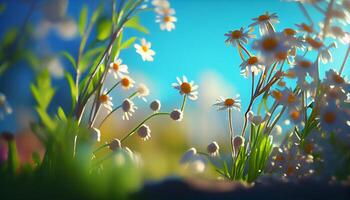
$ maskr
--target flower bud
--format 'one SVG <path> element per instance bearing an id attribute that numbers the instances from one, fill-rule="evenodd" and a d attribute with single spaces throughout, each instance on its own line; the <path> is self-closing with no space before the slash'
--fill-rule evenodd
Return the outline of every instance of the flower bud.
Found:
<path id="1" fill-rule="evenodd" d="M 245 139 L 241 136 L 236 136 L 235 138 L 234 136 L 233 142 L 234 148 L 236 152 L 240 149 L 241 146 L 244 146 L 244 143 Z"/>
<path id="2" fill-rule="evenodd" d="M 183 117 L 183 115 L 182 111 L 178 109 L 174 109 L 170 114 L 171 119 L 175 120 L 176 121 L 181 121 Z"/>
<path id="3" fill-rule="evenodd" d="M 113 151 L 117 150 L 121 148 L 121 141 L 119 139 L 115 139 L 111 141 L 109 145 L 109 148 Z"/>
<path id="4" fill-rule="evenodd" d="M 218 155 L 219 151 L 219 146 L 217 142 L 214 141 L 208 145 L 207 148 L 208 153 L 212 155 L 213 156 L 214 156 Z"/>
<path id="5" fill-rule="evenodd" d="M 147 125 L 143 124 L 137 131 L 137 133 L 141 139 L 145 141 L 149 139 L 151 137 L 150 132 L 151 134 L 151 131 L 149 127 Z"/>
<path id="6" fill-rule="evenodd" d="M 151 102 L 150 106 L 151 110 L 155 111 L 156 112 L 160 110 L 161 106 L 161 104 L 159 100 L 154 100 L 156 101 Z"/>
<path id="7" fill-rule="evenodd" d="M 122 104 L 122 110 L 125 112 L 129 112 L 131 108 L 133 103 L 129 99 L 125 99 Z"/>

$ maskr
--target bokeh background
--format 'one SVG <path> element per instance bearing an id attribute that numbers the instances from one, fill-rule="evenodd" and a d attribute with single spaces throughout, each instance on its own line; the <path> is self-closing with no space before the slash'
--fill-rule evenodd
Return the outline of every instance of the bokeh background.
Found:
<path id="1" fill-rule="evenodd" d="M 229 97 L 240 93 L 244 111 L 247 105 L 250 97 L 250 86 L 251 80 L 241 76 L 238 68 L 241 61 L 235 49 L 226 45 L 224 33 L 230 30 L 248 26 L 253 18 L 267 11 L 277 13 L 281 21 L 277 26 L 277 31 L 288 27 L 295 28 L 296 23 L 307 22 L 295 3 L 277 0 L 171 0 L 171 5 L 176 11 L 177 22 L 175 30 L 169 33 L 160 30 L 159 25 L 155 23 L 155 15 L 152 11 L 142 15 L 142 24 L 150 30 L 150 35 L 139 34 L 133 31 L 127 31 L 125 36 L 136 36 L 143 37 L 152 42 L 152 49 L 156 51 L 155 62 L 144 63 L 133 47 L 123 51 L 120 56 L 129 68 L 130 74 L 137 83 L 145 83 L 151 91 L 148 101 L 159 99 L 162 103 L 162 110 L 170 110 L 180 106 L 182 98 L 171 86 L 177 76 L 185 75 L 199 85 L 199 99 L 194 102 L 189 100 L 186 106 L 185 117 L 182 123 L 174 122 L 167 118 L 156 119 L 148 123 L 152 130 L 152 139 L 143 143 L 139 138 L 133 137 L 127 145 L 141 154 L 144 161 L 145 178 L 156 179 L 171 175 L 182 173 L 178 161 L 182 153 L 192 146 L 204 150 L 207 144 L 215 139 L 223 149 L 227 148 L 227 121 L 225 112 L 217 112 L 212 105 L 219 96 Z M 57 55 L 62 51 L 67 51 L 76 57 L 78 52 L 80 40 L 76 24 L 81 9 L 84 4 L 88 5 L 90 11 L 97 7 L 100 1 L 92 0 L 38 0 L 38 6 L 29 20 L 32 26 L 29 49 L 39 55 L 43 66 L 48 68 L 54 78 L 54 84 L 57 91 L 51 107 L 53 113 L 59 104 L 68 110 L 71 100 L 67 91 L 68 85 L 63 75 L 65 70 L 73 71 L 68 61 Z M 16 133 L 18 145 L 21 156 L 22 162 L 28 161 L 33 151 L 43 152 L 41 145 L 30 132 L 29 123 L 36 120 L 34 109 L 35 103 L 30 91 L 30 83 L 34 80 L 35 72 L 26 62 L 18 62 L 3 74 L 0 78 L 0 92 L 5 94 L 14 111 L 12 115 L 0 122 L 0 131 L 8 130 Z M 147 103 L 137 99 L 136 103 L 139 108 L 130 122 L 121 121 L 121 113 L 116 113 L 102 128 L 102 143 L 116 137 L 121 137 L 137 123 L 150 113 Z M 1 38 L 9 28 L 21 26 L 30 7 L 32 0 L 6 0 L 1 2 L 0 26 Z M 121 99 L 129 94 L 121 90 L 117 90 L 112 93 L 115 105 L 119 105 Z M 234 117 L 234 128 L 237 133 L 241 128 L 243 114 L 235 112 Z M 335 57 L 344 55 L 346 50 L 343 45 L 339 44 L 337 49 L 332 51 Z M 321 69 L 321 74 L 330 67 L 339 68 L 342 58 Z M 311 9 L 311 14 L 317 18 L 317 13 Z M 56 13 L 64 13 L 63 17 L 56 17 Z M 349 74 L 349 68 L 345 68 L 344 74 Z M 111 85 L 112 79 L 108 80 Z"/>

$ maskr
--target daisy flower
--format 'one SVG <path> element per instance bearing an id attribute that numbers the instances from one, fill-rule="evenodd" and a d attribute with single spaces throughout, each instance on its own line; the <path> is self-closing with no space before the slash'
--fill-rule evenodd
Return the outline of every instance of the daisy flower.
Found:
<path id="1" fill-rule="evenodd" d="M 332 69 L 331 69 L 327 71 L 323 83 L 330 86 L 334 86 L 336 87 L 346 89 L 344 90 L 349 91 L 350 89 L 350 84 L 341 76 L 337 72 Z"/>
<path id="2" fill-rule="evenodd" d="M 109 148 L 113 151 L 115 151 L 121 148 L 122 146 L 121 145 L 121 141 L 118 139 L 113 139 L 109 144 Z"/>
<path id="3" fill-rule="evenodd" d="M 152 0 L 152 5 L 156 7 L 169 7 L 170 5 L 169 1 L 167 0 Z"/>
<path id="4" fill-rule="evenodd" d="M 244 28 L 239 28 L 241 29 L 237 30 L 230 31 L 224 35 L 228 37 L 225 41 L 227 44 L 231 44 L 235 47 L 237 44 L 242 43 L 246 44 L 248 43 L 248 39 L 256 37 L 252 34 L 249 33 L 253 30 L 251 29 L 247 30 L 249 31 L 244 31 Z"/>
<path id="5" fill-rule="evenodd" d="M 6 96 L 4 94 L 0 93 L 0 120 L 2 120 L 5 116 L 10 114 L 12 113 L 12 109 L 10 105 L 8 103 L 6 99 Z"/>
<path id="6" fill-rule="evenodd" d="M 299 105 L 299 99 L 294 93 L 291 89 L 287 88 L 286 88 L 282 91 L 277 91 L 280 92 L 280 95 L 276 95 L 275 93 L 275 96 L 279 96 L 281 98 L 277 98 L 280 104 L 284 106 L 285 106 L 290 109 L 295 108 Z"/>
<path id="7" fill-rule="evenodd" d="M 284 37 L 284 41 L 286 41 L 292 48 L 296 48 L 303 49 L 303 39 L 300 37 L 296 37 L 296 33 L 297 33 L 294 29 L 288 28 L 286 28 L 280 33 L 282 38 L 283 37 Z M 295 53 L 293 53 L 295 56 L 296 51 Z"/>
<path id="8" fill-rule="evenodd" d="M 194 82 L 193 81 L 189 82 L 188 81 L 186 76 L 183 76 L 183 80 L 181 81 L 182 80 L 178 77 L 175 79 L 177 79 L 177 83 L 173 83 L 172 86 L 173 87 L 179 91 L 181 95 L 186 95 L 190 98 L 188 99 L 194 100 L 198 99 L 198 91 L 197 91 L 199 86 L 194 84 Z"/>
<path id="9" fill-rule="evenodd" d="M 260 61 L 262 60 L 256 56 L 251 56 L 251 57 L 241 63 L 240 67 L 241 69 L 241 75 L 242 75 L 246 78 L 248 78 L 248 75 L 252 73 L 254 73 L 254 75 L 258 75 L 259 72 L 264 69 L 264 63 Z"/>
<path id="10" fill-rule="evenodd" d="M 135 81 L 133 80 L 128 76 L 123 76 L 121 80 L 120 79 L 120 83 L 123 89 L 129 89 L 133 87 L 134 87 L 134 85 Z"/>
<path id="11" fill-rule="evenodd" d="M 342 88 L 338 87 L 327 87 L 326 85 L 326 90 L 324 98 L 326 98 L 321 100 L 324 102 L 328 102 L 329 104 L 331 103 L 336 105 L 340 105 L 338 104 L 344 102 L 347 100 L 347 95 L 345 91 Z"/>
<path id="12" fill-rule="evenodd" d="M 107 94 L 107 90 L 105 90 L 102 95 L 101 95 L 99 99 L 102 105 L 110 112 L 114 109 L 113 108 L 112 97 L 111 97 Z"/>
<path id="13" fill-rule="evenodd" d="M 143 124 L 137 131 L 138 136 L 144 141 L 148 140 L 151 136 L 151 131 L 149 127 L 147 125 Z"/>
<path id="14" fill-rule="evenodd" d="M 345 32 L 341 27 L 337 26 L 332 26 L 329 28 L 328 35 L 331 37 L 335 39 L 337 39 L 343 43 L 344 44 L 348 44 L 349 42 L 350 37 L 348 32 Z"/>
<path id="15" fill-rule="evenodd" d="M 180 160 L 180 164 L 184 164 L 188 163 L 192 160 L 193 160 L 194 157 L 197 156 L 197 150 L 193 147 L 191 148 L 184 153 Z"/>
<path id="16" fill-rule="evenodd" d="M 336 47 L 336 45 L 337 44 L 333 43 L 328 46 L 325 46 L 323 42 L 320 39 L 316 38 L 315 39 L 311 37 L 306 37 L 305 40 L 308 45 L 309 45 L 310 49 L 314 49 L 314 50 L 318 51 L 319 59 L 323 62 L 321 63 L 325 64 L 329 62 L 332 62 L 333 58 L 331 52 L 330 53 L 330 48 Z"/>
<path id="17" fill-rule="evenodd" d="M 137 108 L 133 102 L 129 99 L 125 99 L 122 104 L 121 107 L 124 113 L 123 112 L 123 116 L 122 119 L 125 120 L 129 120 L 130 118 Z"/>
<path id="18" fill-rule="evenodd" d="M 160 23 L 160 26 L 161 30 L 165 30 L 170 31 L 174 29 L 175 29 L 175 23 L 177 20 L 177 18 L 173 16 L 169 15 L 159 15 L 161 16 L 157 16 L 156 23 Z"/>
<path id="19" fill-rule="evenodd" d="M 292 68 L 289 73 L 293 74 L 294 76 L 298 78 L 298 82 L 300 83 L 304 81 L 306 76 L 309 74 L 311 77 L 315 78 L 317 71 L 317 62 L 312 63 L 312 62 L 302 56 L 296 56 L 295 59 L 295 61 L 291 64 Z"/>
<path id="20" fill-rule="evenodd" d="M 122 65 L 122 60 L 117 58 L 113 61 L 115 62 L 110 63 L 109 73 L 112 73 L 115 79 L 118 79 L 118 77 L 123 77 L 124 75 L 129 73 L 128 70 L 128 69 L 127 65 L 123 64 Z"/>
<path id="21" fill-rule="evenodd" d="M 262 57 L 266 63 L 270 63 L 274 60 L 279 59 L 277 60 L 284 59 L 287 57 L 287 53 L 291 48 L 291 44 L 285 39 L 288 39 L 280 34 L 274 33 L 272 34 L 266 35 L 261 38 L 262 39 L 256 40 L 254 41 L 253 45 L 253 49 L 258 50 L 261 54 Z"/>
<path id="22" fill-rule="evenodd" d="M 303 112 L 299 111 L 301 110 L 296 109 L 292 109 L 288 112 L 289 120 L 292 122 L 296 125 L 301 123 L 303 120 Z"/>
<path id="23" fill-rule="evenodd" d="M 261 35 L 265 35 L 276 32 L 273 26 L 273 24 L 275 24 L 279 22 L 278 17 L 276 13 L 269 14 L 267 11 L 265 14 L 258 16 L 260 17 L 254 18 L 253 19 L 253 23 L 249 25 L 249 27 L 253 27 L 258 25 L 259 26 L 259 30 Z"/>
<path id="24" fill-rule="evenodd" d="M 149 91 L 148 87 L 144 84 L 141 83 L 141 85 L 140 83 L 137 89 L 137 93 L 138 97 L 142 99 L 143 101 L 147 102 L 147 99 L 144 97 L 147 97 L 149 95 Z"/>
<path id="25" fill-rule="evenodd" d="M 350 23 L 350 16 L 349 11 L 348 13 L 345 9 L 339 8 L 333 8 L 330 13 L 331 19 L 335 21 L 335 20 L 343 24 L 344 25 L 346 25 Z"/>
<path id="26" fill-rule="evenodd" d="M 300 23 L 302 24 L 296 24 L 296 25 L 299 29 L 299 31 L 309 34 L 312 34 L 314 31 L 313 27 L 308 25 L 304 23 Z"/>
<path id="27" fill-rule="evenodd" d="M 321 129 L 327 132 L 328 133 L 334 132 L 335 133 L 345 132 L 349 130 L 350 130 L 350 128 L 346 121 L 350 119 L 350 113 L 345 110 L 338 107 L 334 104 L 326 104 L 328 105 L 321 106 L 320 109 L 320 116 L 319 114 L 320 119 L 320 123 Z"/>
<path id="28" fill-rule="evenodd" d="M 258 125 L 264 122 L 265 120 L 259 115 L 253 115 L 255 114 L 251 111 L 249 111 L 248 114 L 248 120 L 255 125 Z"/>
<path id="29" fill-rule="evenodd" d="M 238 94 L 237 93 L 236 97 L 232 98 L 226 98 L 226 99 L 222 97 L 217 98 L 217 103 L 214 104 L 214 106 L 217 106 L 219 111 L 221 110 L 232 109 L 239 111 L 240 111 L 241 107 L 241 100 L 239 99 L 240 95 Z"/>
<path id="30" fill-rule="evenodd" d="M 151 48 L 151 43 L 146 41 L 146 39 L 142 38 L 141 41 L 141 45 L 139 44 L 135 44 L 134 47 L 136 48 L 136 52 L 141 55 L 143 61 L 147 61 L 151 62 L 155 59 L 152 57 L 156 54 L 155 53 Z"/>
<path id="31" fill-rule="evenodd" d="M 219 146 L 217 142 L 215 141 L 214 141 L 208 145 L 207 148 L 208 153 L 212 156 L 216 156 L 219 155 Z"/>

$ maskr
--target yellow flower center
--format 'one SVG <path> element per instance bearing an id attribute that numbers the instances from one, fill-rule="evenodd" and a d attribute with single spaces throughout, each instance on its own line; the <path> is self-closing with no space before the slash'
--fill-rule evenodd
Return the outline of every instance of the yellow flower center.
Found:
<path id="1" fill-rule="evenodd" d="M 288 100 L 287 100 L 289 104 L 292 104 L 296 102 L 296 96 L 294 94 L 290 93 L 288 96 Z"/>
<path id="2" fill-rule="evenodd" d="M 305 39 L 307 43 L 308 42 L 314 49 L 318 49 L 322 47 L 323 45 L 323 43 L 315 40 L 309 37 L 308 37 Z"/>
<path id="3" fill-rule="evenodd" d="M 277 84 L 279 85 L 277 86 L 284 87 L 286 86 L 286 82 L 282 81 L 279 81 Z"/>
<path id="4" fill-rule="evenodd" d="M 286 175 L 288 176 L 292 175 L 295 171 L 295 167 L 291 166 L 288 166 L 287 170 L 286 171 Z"/>
<path id="5" fill-rule="evenodd" d="M 294 71 L 290 70 L 289 70 L 285 73 L 285 77 L 286 76 L 290 78 L 295 78 L 296 75 Z"/>
<path id="6" fill-rule="evenodd" d="M 121 81 L 121 85 L 124 87 L 129 87 L 131 83 L 131 81 L 127 78 L 122 78 Z"/>
<path id="7" fill-rule="evenodd" d="M 225 100 L 224 105 L 228 107 L 231 106 L 233 106 L 235 102 L 235 100 L 231 98 L 229 98 Z"/>
<path id="8" fill-rule="evenodd" d="M 304 146 L 304 150 L 307 154 L 311 154 L 314 148 L 314 145 L 312 143 L 308 143 Z"/>
<path id="9" fill-rule="evenodd" d="M 333 81 L 338 84 L 343 84 L 345 81 L 341 76 L 337 74 L 333 74 Z"/>
<path id="10" fill-rule="evenodd" d="M 119 69 L 119 64 L 115 63 L 113 63 L 113 69 L 116 71 L 120 70 Z"/>
<path id="11" fill-rule="evenodd" d="M 166 16 L 163 18 L 164 22 L 171 22 L 171 17 L 170 16 Z"/>
<path id="12" fill-rule="evenodd" d="M 345 19 L 346 17 L 345 13 L 339 10 L 332 10 L 331 15 L 333 17 L 340 19 Z"/>
<path id="13" fill-rule="evenodd" d="M 296 31 L 290 28 L 285 28 L 287 29 L 283 29 L 285 30 L 283 31 L 286 36 L 294 36 L 296 33 Z"/>
<path id="14" fill-rule="evenodd" d="M 336 114 L 334 112 L 330 111 L 329 111 L 327 112 L 323 115 L 323 117 L 325 122 L 330 124 L 334 122 L 335 122 L 336 118 Z"/>
<path id="15" fill-rule="evenodd" d="M 307 68 L 311 67 L 312 63 L 311 62 L 306 60 L 301 60 L 303 61 L 299 61 L 298 64 L 299 66 L 303 68 Z"/>
<path id="16" fill-rule="evenodd" d="M 257 63 L 258 62 L 258 58 L 254 56 L 250 57 L 247 61 L 247 64 L 252 65 Z"/>
<path id="17" fill-rule="evenodd" d="M 185 94 L 189 94 L 192 90 L 191 85 L 188 83 L 187 82 L 183 82 L 180 87 L 180 90 Z"/>
<path id="18" fill-rule="evenodd" d="M 275 160 L 278 161 L 284 161 L 284 157 L 281 155 L 276 155 Z"/>
<path id="19" fill-rule="evenodd" d="M 270 19 L 270 16 L 266 14 L 265 15 L 261 15 L 258 17 L 258 21 L 261 22 L 265 21 Z"/>
<path id="20" fill-rule="evenodd" d="M 272 91 L 272 97 L 276 99 L 278 101 L 280 101 L 281 100 L 283 96 L 281 92 L 276 90 Z"/>
<path id="21" fill-rule="evenodd" d="M 232 30 L 231 37 L 234 39 L 238 39 L 243 35 L 241 31 L 239 30 L 234 30 L 233 32 Z"/>
<path id="22" fill-rule="evenodd" d="M 148 47 L 145 45 L 143 45 L 142 48 L 143 51 L 146 52 L 148 51 Z"/>
<path id="23" fill-rule="evenodd" d="M 289 113 L 289 114 L 291 118 L 295 121 L 299 119 L 300 115 L 300 112 L 296 110 L 292 111 Z"/>
<path id="24" fill-rule="evenodd" d="M 109 99 L 109 97 L 105 94 L 104 94 L 100 96 L 100 101 L 103 103 L 107 102 Z"/>
<path id="25" fill-rule="evenodd" d="M 302 23 L 301 26 L 302 30 L 306 31 L 304 32 L 312 33 L 313 32 L 313 28 L 312 27 L 307 25 L 304 23 Z"/>
<path id="26" fill-rule="evenodd" d="M 275 57 L 276 57 L 277 60 L 283 60 L 287 59 L 288 53 L 284 51 L 276 53 Z"/>
<path id="27" fill-rule="evenodd" d="M 269 51 L 273 51 L 278 45 L 278 40 L 276 38 L 272 37 L 267 37 L 269 38 L 265 38 L 262 42 L 262 46 L 264 50 Z"/>

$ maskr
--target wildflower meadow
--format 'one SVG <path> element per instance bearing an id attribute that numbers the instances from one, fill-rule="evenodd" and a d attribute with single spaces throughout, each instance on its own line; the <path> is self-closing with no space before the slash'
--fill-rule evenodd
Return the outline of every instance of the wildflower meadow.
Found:
<path id="1" fill-rule="evenodd" d="M 350 199 L 350 177 L 350 62 L 350 0 L 252 0 L 246 1 L 202 0 L 105 0 L 93 1 L 71 0 L 6 0 L 0 3 L 1 38 L 0 47 L 0 199 Z"/>

